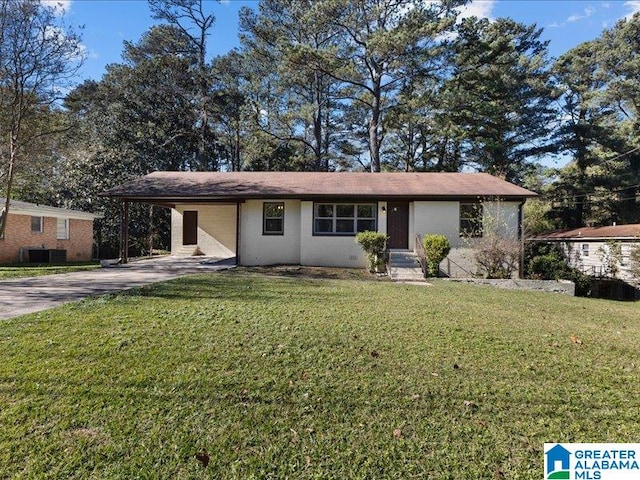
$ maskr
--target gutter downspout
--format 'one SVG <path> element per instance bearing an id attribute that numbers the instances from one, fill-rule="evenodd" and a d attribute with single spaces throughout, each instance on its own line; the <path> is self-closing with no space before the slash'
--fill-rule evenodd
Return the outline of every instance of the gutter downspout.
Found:
<path id="1" fill-rule="evenodd" d="M 525 243 L 524 220 L 524 213 L 523 209 L 526 199 L 520 202 L 518 206 L 518 232 L 520 239 L 520 251 L 519 274 L 520 279 L 524 278 L 524 251 Z"/>
<path id="2" fill-rule="evenodd" d="M 241 264 L 240 252 L 241 238 L 241 206 L 242 202 L 238 201 L 236 203 L 236 266 Z"/>

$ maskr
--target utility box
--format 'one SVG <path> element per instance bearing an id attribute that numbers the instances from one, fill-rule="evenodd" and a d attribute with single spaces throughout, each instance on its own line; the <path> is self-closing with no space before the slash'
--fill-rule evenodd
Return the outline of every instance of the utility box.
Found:
<path id="1" fill-rule="evenodd" d="M 52 249 L 50 250 L 49 251 L 49 263 L 66 263 L 67 261 L 67 251 L 63 249 Z"/>
<path id="2" fill-rule="evenodd" d="M 28 261 L 31 263 L 67 263 L 67 251 L 63 249 L 34 249 L 32 248 L 28 250 Z"/>
<path id="3" fill-rule="evenodd" d="M 49 263 L 49 251 L 45 249 L 28 249 L 28 263 Z"/>

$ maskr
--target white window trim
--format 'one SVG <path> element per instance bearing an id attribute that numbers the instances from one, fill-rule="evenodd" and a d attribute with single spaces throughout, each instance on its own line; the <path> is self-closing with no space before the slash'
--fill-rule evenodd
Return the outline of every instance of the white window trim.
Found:
<path id="1" fill-rule="evenodd" d="M 589 257 L 590 255 L 590 247 L 588 243 L 582 243 L 581 246 L 581 257 Z M 585 248 L 586 246 L 586 250 Z"/>
<path id="2" fill-rule="evenodd" d="M 35 234 L 39 234 L 43 233 L 44 223 L 44 217 L 42 216 L 33 215 L 29 218 L 31 218 L 31 224 L 30 229 L 31 227 L 31 233 Z M 33 220 L 34 218 L 38 218 L 40 219 L 39 226 L 39 230 L 34 230 L 33 227 Z"/>
<path id="3" fill-rule="evenodd" d="M 373 230 L 376 231 L 378 226 L 377 211 L 378 207 L 376 202 L 314 202 L 313 207 L 313 221 L 312 230 L 314 236 L 355 236 L 358 232 L 358 220 L 374 221 L 374 226 Z M 354 207 L 354 217 L 341 217 L 337 216 L 337 207 L 341 205 L 349 205 Z M 353 222 L 353 231 L 349 232 L 337 232 L 337 220 L 348 220 Z M 316 220 L 332 220 L 332 231 L 328 232 L 316 231 Z M 323 217 L 317 215 L 317 207 L 320 205 L 333 205 L 333 213 L 331 217 Z M 373 217 L 358 217 L 358 207 L 363 206 L 372 207 Z"/>
<path id="4" fill-rule="evenodd" d="M 70 238 L 69 225 L 70 223 L 68 218 L 57 218 L 56 223 L 56 238 L 59 240 L 67 240 Z M 58 225 L 60 221 L 64 221 L 64 236 L 60 236 L 60 230 L 59 225 Z"/>

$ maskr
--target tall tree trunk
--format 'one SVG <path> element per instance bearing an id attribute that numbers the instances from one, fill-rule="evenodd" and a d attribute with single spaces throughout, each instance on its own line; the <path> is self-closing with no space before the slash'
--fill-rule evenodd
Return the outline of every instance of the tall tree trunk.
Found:
<path id="1" fill-rule="evenodd" d="M 322 147 L 323 157 L 322 170 L 329 172 L 329 156 L 331 141 L 331 132 L 332 128 L 331 121 L 331 111 L 332 105 L 330 99 L 330 86 L 328 83 L 326 86 L 325 98 L 326 100 L 326 107 L 324 110 L 324 122 L 323 143 Z"/>
<path id="2" fill-rule="evenodd" d="M 380 159 L 380 127 L 382 91 L 381 87 L 382 75 L 382 66 L 372 61 L 373 66 L 372 85 L 371 92 L 373 96 L 371 107 L 371 116 L 368 129 L 369 139 L 369 149 L 371 161 L 371 172 L 380 172 L 381 168 Z"/>
<path id="3" fill-rule="evenodd" d="M 380 109 L 379 98 L 375 98 L 368 130 L 369 136 L 369 149 L 371 161 L 371 172 L 380 172 L 380 155 L 379 130 Z"/>
<path id="4" fill-rule="evenodd" d="M 10 135 L 9 146 L 9 161 L 5 192 L 5 203 L 0 213 L 0 237 L 1 239 L 4 235 L 6 228 L 10 206 L 10 202 L 14 177 L 16 156 L 17 152 L 16 138 L 12 131 Z"/>
<path id="5" fill-rule="evenodd" d="M 314 158 L 314 171 L 322 171 L 322 145 L 323 141 L 322 128 L 323 117 L 322 98 L 318 81 L 319 74 L 315 74 L 317 88 L 315 98 L 315 111 L 313 121 L 313 130 L 314 140 L 313 144 Z"/>
<path id="6" fill-rule="evenodd" d="M 241 166 L 240 143 L 240 126 L 238 121 L 235 130 L 235 138 L 233 152 L 233 157 L 232 170 L 237 171 L 241 171 Z"/>

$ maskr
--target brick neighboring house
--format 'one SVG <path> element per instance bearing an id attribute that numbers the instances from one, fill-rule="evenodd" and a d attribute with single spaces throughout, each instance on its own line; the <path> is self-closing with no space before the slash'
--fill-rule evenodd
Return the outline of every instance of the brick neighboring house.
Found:
<path id="1" fill-rule="evenodd" d="M 29 250 L 48 250 L 65 251 L 67 261 L 84 261 L 91 260 L 93 256 L 93 221 L 101 216 L 90 213 L 11 200 L 6 228 L 3 236 L 0 240 L 0 263 L 26 262 L 30 261 Z M 34 256 L 42 257 L 48 252 L 36 252 Z M 0 198 L 0 205 L 4 205 L 6 199 Z"/>

